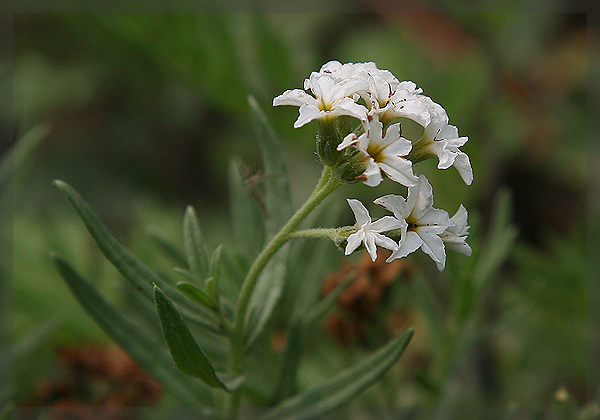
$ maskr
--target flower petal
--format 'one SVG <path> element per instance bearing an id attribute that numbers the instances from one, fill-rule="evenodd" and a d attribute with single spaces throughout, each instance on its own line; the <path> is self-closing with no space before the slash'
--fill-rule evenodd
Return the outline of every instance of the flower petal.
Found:
<path id="1" fill-rule="evenodd" d="M 372 233 L 373 237 L 375 238 L 375 242 L 377 245 L 385 248 L 392 251 L 396 251 L 398 248 L 398 243 L 386 236 L 378 233 Z"/>
<path id="2" fill-rule="evenodd" d="M 298 89 L 293 89 L 291 90 L 287 90 L 282 94 L 278 96 L 273 99 L 273 106 L 289 105 L 294 106 L 300 106 L 304 104 L 311 104 L 316 106 L 317 100 L 313 97 L 307 93 L 302 90 Z"/>
<path id="3" fill-rule="evenodd" d="M 310 104 L 305 104 L 300 107 L 299 111 L 300 115 L 294 124 L 294 128 L 298 128 L 316 119 L 322 118 L 326 115 L 324 111 L 320 110 L 317 106 Z"/>
<path id="4" fill-rule="evenodd" d="M 355 133 L 351 133 L 347 135 L 337 147 L 337 150 L 340 151 L 352 145 L 354 145 L 359 142 L 358 138 Z"/>
<path id="5" fill-rule="evenodd" d="M 345 250 L 345 255 L 348 255 L 355 251 L 360 245 L 365 235 L 364 231 L 360 230 L 350 235 L 347 240 L 347 244 Z"/>
<path id="6" fill-rule="evenodd" d="M 460 151 L 454 163 L 454 164 L 464 182 L 468 185 L 471 185 L 473 180 L 473 172 L 468 155 Z"/>
<path id="7" fill-rule="evenodd" d="M 400 136 L 397 136 L 395 141 L 391 142 L 385 149 L 385 154 L 388 155 L 401 156 L 405 156 L 411 151 L 412 147 L 412 143 L 407 139 Z M 386 133 L 386 139 L 389 135 L 389 131 L 391 126 Z"/>
<path id="8" fill-rule="evenodd" d="M 417 221 L 420 226 L 426 226 L 429 228 L 433 229 L 436 233 L 440 234 L 445 231 L 448 227 L 452 226 L 454 223 L 450 218 L 448 213 L 444 210 L 440 209 L 432 208 L 428 211 Z"/>
<path id="9" fill-rule="evenodd" d="M 404 220 L 410 215 L 411 209 L 407 206 L 407 202 L 404 197 L 398 195 L 390 194 L 374 200 L 374 203 L 383 207 L 390 211 L 394 214 L 397 219 Z"/>
<path id="10" fill-rule="evenodd" d="M 367 166 L 365 171 L 360 177 L 365 185 L 372 187 L 378 186 L 381 183 L 382 179 L 380 167 L 377 165 L 373 159 L 369 157 L 366 161 Z"/>
<path id="11" fill-rule="evenodd" d="M 371 257 L 372 261 L 375 262 L 377 258 L 377 249 L 376 247 L 374 234 L 373 234 L 369 232 L 365 237 L 364 244 L 367 251 Z"/>
<path id="12" fill-rule="evenodd" d="M 386 157 L 385 161 L 378 163 L 380 167 L 389 178 L 398 183 L 405 186 L 410 187 L 417 185 L 418 179 L 414 174 L 412 168 L 412 161 L 398 157 Z"/>
<path id="13" fill-rule="evenodd" d="M 421 246 L 423 242 L 420 236 L 414 232 L 411 231 L 406 233 L 408 234 L 400 241 L 398 249 L 391 254 L 386 261 L 388 263 L 396 259 L 402 258 L 417 250 Z"/>
<path id="14" fill-rule="evenodd" d="M 403 224 L 406 224 L 406 221 L 404 219 L 398 220 L 397 218 L 390 216 L 385 216 L 370 224 L 369 230 L 375 232 L 385 232 L 402 228 Z"/>
<path id="15" fill-rule="evenodd" d="M 359 228 L 361 228 L 372 221 L 368 211 L 364 205 L 360 201 L 356 199 L 346 199 L 353 212 Z"/>
<path id="16" fill-rule="evenodd" d="M 444 243 L 440 237 L 436 234 L 427 229 L 419 229 L 417 233 L 421 238 L 422 242 L 421 249 L 433 259 L 436 263 L 440 271 L 444 269 L 446 257 Z"/>
<path id="17" fill-rule="evenodd" d="M 409 188 L 407 200 L 409 204 L 413 206 L 411 214 L 411 217 L 418 220 L 433 206 L 433 197 L 432 188 L 425 176 L 421 174 L 419 177 L 419 182 L 417 186 Z"/>

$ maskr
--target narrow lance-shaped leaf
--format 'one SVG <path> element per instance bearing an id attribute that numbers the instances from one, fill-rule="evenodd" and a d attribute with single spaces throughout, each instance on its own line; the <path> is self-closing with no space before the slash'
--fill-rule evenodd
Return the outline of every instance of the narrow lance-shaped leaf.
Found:
<path id="1" fill-rule="evenodd" d="M 276 255 L 267 265 L 260 276 L 253 293 L 247 311 L 246 324 L 244 329 L 247 337 L 247 346 L 251 347 L 259 337 L 283 293 L 286 270 L 285 263 L 280 259 Z"/>
<path id="2" fill-rule="evenodd" d="M 49 133 L 49 127 L 45 124 L 41 123 L 34 127 L 18 139 L 14 146 L 5 153 L 0 161 L 0 191 L 8 188 L 9 184 L 21 184 L 30 166 L 30 162 L 36 148 L 39 144 Z"/>
<path id="3" fill-rule="evenodd" d="M 266 177 L 265 182 L 266 230 L 267 240 L 274 236 L 291 217 L 293 213 L 289 183 L 285 161 L 281 147 L 266 117 L 253 97 L 249 97 L 248 101 L 252 112 L 255 130 L 261 146 Z M 251 346 L 258 338 L 264 329 L 282 295 L 286 276 L 289 247 L 287 243 L 276 253 L 266 266 L 258 280 L 248 306 L 246 317 L 245 334 L 248 338 L 248 345 Z"/>
<path id="4" fill-rule="evenodd" d="M 411 339 L 414 331 L 411 327 L 390 343 L 367 357 L 355 366 L 346 370 L 321 384 L 284 401 L 277 407 L 266 413 L 260 420 L 284 420 L 319 419 L 327 413 L 347 403 L 367 388 L 379 380 L 400 357 Z"/>
<path id="5" fill-rule="evenodd" d="M 190 283 L 186 282 L 179 282 L 176 286 L 178 289 L 194 302 L 200 305 L 205 306 L 214 311 L 218 309 L 216 305 L 203 291 L 199 289 L 194 285 Z"/>
<path id="6" fill-rule="evenodd" d="M 509 190 L 503 189 L 498 192 L 495 200 L 492 219 L 492 226 L 487 238 L 484 246 L 485 252 L 480 253 L 473 275 L 473 284 L 477 288 L 479 293 L 485 292 L 493 277 L 493 275 L 504 261 L 512 249 L 512 246 L 518 234 L 517 228 L 511 224 L 511 210 L 512 198 Z"/>
<path id="7" fill-rule="evenodd" d="M 177 292 L 174 286 L 165 282 L 154 272 L 136 258 L 120 244 L 118 240 L 110 234 L 90 207 L 79 195 L 76 191 L 64 182 L 57 180 L 53 183 L 59 188 L 79 216 L 88 231 L 104 255 L 123 276 L 129 282 L 149 300 L 153 302 L 153 295 L 150 284 L 155 284 L 166 290 Z M 216 332 L 219 331 L 214 320 L 206 312 L 201 313 L 196 306 L 180 294 L 173 296 L 177 303 L 187 310 L 185 313 L 186 317 Z"/>
<path id="8" fill-rule="evenodd" d="M 222 262 L 223 249 L 220 244 L 215 250 L 212 255 L 210 263 L 209 278 L 212 279 L 212 283 L 206 287 L 208 295 L 215 301 L 219 301 L 219 285 L 221 277 L 222 271 Z"/>
<path id="9" fill-rule="evenodd" d="M 168 346 L 176 366 L 183 372 L 187 374 L 198 378 L 202 380 L 208 385 L 215 388 L 220 388 L 231 392 L 231 389 L 224 384 L 217 376 L 213 367 L 200 348 L 191 333 L 180 314 L 175 307 L 158 286 L 154 286 L 154 291 L 155 299 L 164 338 Z"/>
<path id="10" fill-rule="evenodd" d="M 129 317 L 123 315 L 104 299 L 97 289 L 82 278 L 67 263 L 57 256 L 53 256 L 55 262 L 60 273 L 76 298 L 86 311 L 111 338 L 117 343 L 147 372 L 172 392 L 183 403 L 191 405 L 213 405 L 212 395 L 206 387 L 199 381 L 178 371 L 162 344 L 153 338 L 138 324 Z"/>
<path id="11" fill-rule="evenodd" d="M 246 261 L 250 261 L 257 256 L 264 243 L 264 218 L 258 203 L 262 203 L 262 198 L 258 183 L 259 180 L 258 175 L 246 174 L 242 173 L 241 164 L 239 159 L 234 158 L 230 163 L 229 168 L 229 176 L 230 210 L 232 233 L 235 246 L 239 253 L 245 257 Z M 241 179 L 246 176 L 245 180 Z"/>
<path id="12" fill-rule="evenodd" d="M 205 242 L 202 235 L 199 222 L 195 211 L 192 206 L 188 206 L 185 212 L 183 226 L 184 245 L 190 272 L 196 276 L 201 282 L 208 276 L 209 266 L 208 254 L 206 248 Z"/>
<path id="13" fill-rule="evenodd" d="M 266 213 L 266 222 L 267 240 L 274 236 L 285 223 L 291 218 L 293 211 L 289 182 L 285 160 L 281 145 L 275 133 L 255 98 L 250 96 L 248 100 L 252 114 L 255 133 L 261 148 L 264 170 L 265 201 Z"/>
<path id="14" fill-rule="evenodd" d="M 183 252 L 179 249 L 171 242 L 165 238 L 157 232 L 151 230 L 147 232 L 147 233 L 162 251 L 176 264 L 183 266 L 187 263 L 187 259 Z"/>

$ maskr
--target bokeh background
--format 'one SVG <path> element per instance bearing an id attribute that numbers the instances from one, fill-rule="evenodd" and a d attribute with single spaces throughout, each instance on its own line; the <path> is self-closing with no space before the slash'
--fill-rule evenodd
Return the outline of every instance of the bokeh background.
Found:
<path id="1" fill-rule="evenodd" d="M 241 175 L 260 193 L 260 180 L 269 176 L 260 170 L 260 153 L 251 127 L 247 96 L 255 96 L 284 142 L 295 204 L 303 202 L 321 173 L 314 151 L 314 125 L 295 130 L 296 107 L 271 107 L 272 98 L 288 89 L 301 87 L 303 79 L 327 61 L 373 61 L 402 80 L 413 80 L 448 111 L 451 122 L 470 140 L 463 148 L 471 158 L 475 176 L 473 186 L 465 186 L 455 170 L 437 171 L 427 162 L 420 164 L 434 185 L 436 206 L 453 213 L 461 202 L 470 210 L 471 242 L 476 254 L 496 228 L 516 233 L 492 272 L 489 289 L 477 304 L 477 326 L 486 331 L 485 338 L 447 351 L 434 348 L 419 308 L 400 274 L 387 282 L 380 315 L 370 316 L 367 326 L 389 331 L 390 314 L 397 314 L 399 326 L 414 320 L 425 332 L 412 342 L 395 375 L 403 396 L 387 402 L 393 405 L 448 404 L 481 406 L 545 407 L 566 400 L 581 408 L 597 399 L 598 376 L 592 369 L 600 353 L 595 322 L 588 317 L 587 248 L 587 18 L 585 14 L 551 13 L 442 13 L 433 6 L 422 13 L 318 14 L 314 13 L 196 14 L 18 14 L 13 18 L 13 133 L 17 144 L 24 144 L 14 185 L 12 315 L 16 351 L 28 355 L 15 367 L 14 388 L 16 401 L 22 405 L 95 404 L 94 395 L 105 391 L 123 405 L 168 405 L 177 403 L 140 373 L 134 399 L 126 401 L 113 384 L 123 380 L 114 372 L 101 372 L 111 389 L 87 395 L 68 395 L 73 369 L 107 358 L 120 360 L 110 342 L 70 295 L 47 255 L 50 250 L 58 251 L 114 301 L 122 299 L 115 271 L 105 262 L 51 180 L 62 179 L 78 190 L 117 237 L 142 260 L 167 271 L 172 264 L 151 238 L 159 236 L 181 244 L 181 218 L 188 203 L 196 206 L 211 248 L 220 243 L 230 244 L 227 174 L 230 158 L 242 158 Z M 323 340 L 333 353 L 376 345 L 339 320 L 323 325 Z M 431 286 L 441 308 L 454 301 L 443 281 L 470 269 L 470 260 L 449 255 L 449 273 Z M 442 321 L 452 331 L 470 327 L 469 305 Z M 340 195 L 373 200 L 380 193 L 358 184 L 343 190 Z M 414 262 L 430 272 L 432 263 L 415 255 Z M 332 273 L 342 269 L 340 252 L 329 267 Z M 350 212 L 341 210 L 339 223 L 352 223 Z M 388 192 L 404 193 L 399 187 L 384 182 Z M 470 289 L 450 288 L 466 296 Z M 498 222 L 497 212 L 503 212 L 505 224 Z"/>

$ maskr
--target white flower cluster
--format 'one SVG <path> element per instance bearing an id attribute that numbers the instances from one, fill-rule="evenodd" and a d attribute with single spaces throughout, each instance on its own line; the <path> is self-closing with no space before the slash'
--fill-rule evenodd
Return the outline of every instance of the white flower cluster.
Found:
<path id="1" fill-rule="evenodd" d="M 322 66 L 319 72 L 313 72 L 304 82 L 304 90 L 298 89 L 289 90 L 274 98 L 273 106 L 288 105 L 299 106 L 299 116 L 293 126 L 298 128 L 316 119 L 324 123 L 341 116 L 355 117 L 361 122 L 362 134 L 349 133 L 337 147 L 338 151 L 353 146 L 360 152 L 366 168 L 361 178 L 366 185 L 377 186 L 382 181 L 381 171 L 392 180 L 408 187 L 416 185 L 419 179 L 413 173 L 412 162 L 435 156 L 439 159 L 438 168 L 444 170 L 454 165 L 467 185 L 472 183 L 473 175 L 468 156 L 458 148 L 467 142 L 468 137 L 459 137 L 457 127 L 450 125 L 446 110 L 423 93 L 412 81 L 399 81 L 390 71 L 378 69 L 374 63 L 341 63 L 337 61 L 331 61 Z M 413 142 L 403 137 L 400 123 L 391 123 L 398 118 L 410 119 L 423 127 L 423 136 Z"/>
<path id="2" fill-rule="evenodd" d="M 289 90 L 273 99 L 273 106 L 286 105 L 299 106 L 299 116 L 293 127 L 300 127 L 314 120 L 318 120 L 321 126 L 331 125 L 340 117 L 351 117 L 360 120 L 360 128 L 355 132 L 344 132 L 334 147 L 337 152 L 345 153 L 355 170 L 350 172 L 353 178 L 373 187 L 378 186 L 382 180 L 382 172 L 390 179 L 409 188 L 407 198 L 392 194 L 377 198 L 374 202 L 392 212 L 394 216 L 386 216 L 373 223 L 366 207 L 359 200 L 347 199 L 356 219 L 357 230 L 348 237 L 344 254 L 349 255 L 363 243 L 374 262 L 377 257 L 377 245 L 393 251 L 387 262 L 404 257 L 420 248 L 433 259 L 441 271 L 445 265 L 445 247 L 471 256 L 471 248 L 466 242 L 468 234 L 467 211 L 462 205 L 453 217 L 443 210 L 433 208 L 432 187 L 424 175 L 417 176 L 413 171 L 413 164 L 429 158 L 437 157 L 439 170 L 455 166 L 465 183 L 470 186 L 474 177 L 468 156 L 458 148 L 467 143 L 468 137 L 459 137 L 457 127 L 450 125 L 446 110 L 427 96 L 412 81 L 399 81 L 390 71 L 378 69 L 374 63 L 344 63 L 330 61 L 304 81 L 304 90 L 298 89 Z M 423 127 L 423 137 L 412 141 L 402 136 L 401 122 L 394 122 L 400 118 L 410 119 Z M 343 166 L 340 162 L 324 164 Z M 399 243 L 389 237 L 400 237 Z"/>

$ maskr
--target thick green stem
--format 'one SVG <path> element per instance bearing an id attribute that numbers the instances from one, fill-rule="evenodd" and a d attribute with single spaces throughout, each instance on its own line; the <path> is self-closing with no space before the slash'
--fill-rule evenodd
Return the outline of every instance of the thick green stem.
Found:
<path id="1" fill-rule="evenodd" d="M 250 268 L 245 278 L 239 295 L 233 324 L 230 336 L 230 370 L 233 375 L 241 372 L 245 350 L 245 345 L 243 336 L 246 312 L 253 291 L 260 274 L 267 263 L 280 247 L 289 240 L 292 233 L 306 216 L 326 197 L 342 184 L 332 167 L 326 166 L 314 191 L 308 199 L 263 249 Z M 240 396 L 237 390 L 227 401 L 230 408 L 231 418 L 235 418 L 235 406 L 239 405 Z"/>

